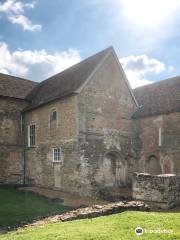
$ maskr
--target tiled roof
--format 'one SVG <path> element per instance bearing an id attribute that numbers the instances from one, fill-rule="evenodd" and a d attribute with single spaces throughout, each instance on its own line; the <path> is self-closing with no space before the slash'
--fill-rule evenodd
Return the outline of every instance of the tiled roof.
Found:
<path id="1" fill-rule="evenodd" d="M 87 80 L 95 70 L 96 68 L 110 51 L 113 49 L 110 47 L 92 56 L 77 64 L 76 64 L 69 68 L 55 75 L 40 83 L 27 97 L 27 99 L 31 101 L 33 103 L 26 109 L 29 109 L 34 108 L 49 102 L 53 100 L 62 98 L 72 94 L 76 92 Z"/>
<path id="2" fill-rule="evenodd" d="M 134 113 L 133 118 L 138 118 L 167 113 L 180 111 L 180 76 L 171 78 L 158 82 L 141 87 L 134 89 L 134 94 L 136 98 L 137 101 L 141 107 Z"/>
<path id="3" fill-rule="evenodd" d="M 4 96 L 22 99 L 25 99 L 31 102 L 29 106 L 26 110 L 34 108 L 60 98 L 68 96 L 74 93 L 77 93 L 88 80 L 99 66 L 101 65 L 103 61 L 110 53 L 114 51 L 112 47 L 110 47 L 96 54 L 73 66 L 57 74 L 38 84 L 38 83 L 28 80 L 0 73 L 0 96 Z M 156 83 L 137 88 L 133 90 L 135 97 L 138 103 L 141 107 L 133 114 L 133 118 L 137 118 L 160 114 L 172 112 L 176 111 L 180 111 L 180 76 L 178 77 L 170 78 Z"/>
<path id="4" fill-rule="evenodd" d="M 0 96 L 10 97 L 15 98 L 21 99 L 25 99 L 26 97 L 32 90 L 37 84 L 37 83 L 32 81 L 16 77 L 5 74 L 0 73 Z"/>

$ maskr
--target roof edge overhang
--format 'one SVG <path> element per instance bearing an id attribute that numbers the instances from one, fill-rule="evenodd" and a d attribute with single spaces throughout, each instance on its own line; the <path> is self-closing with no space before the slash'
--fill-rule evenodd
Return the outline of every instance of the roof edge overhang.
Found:
<path id="1" fill-rule="evenodd" d="M 147 114 L 143 116 L 134 116 L 133 115 L 137 114 L 135 113 L 137 112 L 134 113 L 131 118 L 134 119 L 139 119 L 152 117 L 162 115 L 167 115 L 173 113 L 180 113 L 180 109 L 176 109 L 174 110 L 166 111 L 162 112 L 164 111 L 157 113 Z"/>
<path id="2" fill-rule="evenodd" d="M 113 51 L 113 47 L 109 47 L 108 51 L 107 52 L 100 62 L 99 63 L 92 72 L 82 85 L 76 90 L 72 93 L 78 94 L 81 93 L 81 92 L 87 84 L 92 78 L 95 74 L 101 67 L 105 61 Z"/>
<path id="3" fill-rule="evenodd" d="M 87 79 L 82 86 L 75 91 L 73 92 L 79 94 L 87 84 L 94 75 L 100 68 L 106 60 L 110 55 L 112 53 L 114 55 L 116 62 L 117 62 L 120 69 L 120 71 L 124 80 L 125 80 L 125 82 L 136 106 L 139 107 L 139 105 L 134 95 L 128 80 L 126 75 L 120 63 L 116 53 L 113 47 L 109 47 L 109 49 L 107 53 L 97 66 Z"/>
<path id="4" fill-rule="evenodd" d="M 19 98 L 21 97 L 17 98 L 19 97 L 13 97 L 5 95 L 0 95 L 0 98 L 7 98 L 19 100 L 27 102 L 30 102 L 28 100 L 24 98 Z"/>
<path id="5" fill-rule="evenodd" d="M 26 112 L 39 108 L 44 106 L 52 102 L 54 102 L 61 99 L 65 99 L 65 98 L 77 95 L 76 93 L 70 93 L 72 94 L 68 94 L 60 97 L 53 98 L 55 99 L 51 99 L 45 102 L 43 102 L 37 105 L 32 106 L 28 106 L 24 109 L 23 110 L 22 112 Z"/>
<path id="6" fill-rule="evenodd" d="M 57 100 L 60 99 L 73 95 L 81 93 L 81 92 L 87 84 L 93 77 L 96 73 L 112 53 L 115 58 L 116 62 L 117 62 L 120 69 L 120 71 L 125 82 L 132 97 L 133 101 L 134 101 L 136 106 L 139 107 L 138 102 L 137 102 L 130 85 L 128 80 L 120 63 L 117 56 L 115 51 L 113 47 L 112 46 L 107 49 L 107 53 L 105 55 L 102 59 L 89 76 L 85 81 L 78 89 L 67 95 L 60 97 L 58 97 L 54 99 L 44 102 L 46 103 L 41 103 L 36 106 L 32 106 L 28 107 L 22 111 L 24 111 L 24 112 L 32 110 L 36 108 L 38 108 L 44 105 Z M 39 87 L 38 85 L 37 87 Z"/>
<path id="7" fill-rule="evenodd" d="M 138 108 L 140 107 L 136 99 L 131 87 L 127 77 L 118 58 L 116 53 L 114 49 L 112 47 L 112 52 L 117 62 L 120 69 L 120 71 L 122 75 L 123 79 L 124 79 L 130 93 L 133 99 L 133 100 Z"/>

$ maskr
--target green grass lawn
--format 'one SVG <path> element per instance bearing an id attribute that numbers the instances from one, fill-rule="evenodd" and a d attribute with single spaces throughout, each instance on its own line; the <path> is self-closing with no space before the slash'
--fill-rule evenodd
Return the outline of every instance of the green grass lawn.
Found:
<path id="1" fill-rule="evenodd" d="M 164 213 L 142 212 L 132 212 L 124 212 L 119 214 L 91 219 L 71 221 L 72 222 L 62 222 L 40 226 L 23 229 L 0 236 L 0 240 L 27 240 L 31 239 L 36 240 L 137 240 L 135 239 L 158 240 L 164 239 L 179 240 L 180 238 L 180 213 Z M 145 230 L 171 230 L 174 232 L 170 234 L 161 234 L 145 233 L 140 236 L 136 236 L 134 229 L 138 226 L 142 227 Z"/>
<path id="2" fill-rule="evenodd" d="M 19 240 L 30 240 L 28 239 L 39 240 L 135 240 L 133 239 L 159 240 L 163 239 L 180 240 L 180 213 L 138 212 L 134 211 L 134 212 L 127 211 L 119 214 L 91 219 L 71 221 L 72 222 L 62 222 L 51 224 L 46 224 L 42 226 L 30 227 L 0 235 L 0 240 Z M 63 206 L 61 202 L 53 201 L 38 196 L 30 193 L 19 191 L 13 188 L 0 187 L 0 228 L 10 226 L 12 226 L 21 221 L 25 221 L 33 219 L 39 216 L 45 216 L 70 210 L 70 208 Z M 136 236 L 134 229 L 141 226 L 144 230 L 144 234 L 140 236 Z M 145 233 L 147 231 L 158 231 L 168 230 L 173 231 L 169 234 L 161 233 L 162 234 L 154 233 Z"/>
<path id="3" fill-rule="evenodd" d="M 18 223 L 18 222 L 30 220 L 36 218 L 40 216 L 45 216 L 51 214 L 60 213 L 66 211 L 71 209 L 67 207 L 62 205 L 62 202 L 55 201 L 49 200 L 39 196 L 30 193 L 19 191 L 14 188 L 10 187 L 0 187 L 0 228 L 10 226 L 12 226 Z"/>

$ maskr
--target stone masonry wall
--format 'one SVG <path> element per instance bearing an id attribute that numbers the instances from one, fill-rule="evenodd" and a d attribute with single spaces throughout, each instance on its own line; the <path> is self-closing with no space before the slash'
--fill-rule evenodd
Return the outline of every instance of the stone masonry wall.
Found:
<path id="1" fill-rule="evenodd" d="M 168 209 L 175 206 L 180 204 L 180 177 L 173 174 L 153 175 L 141 173 L 135 173 L 134 175 L 133 188 L 133 198 L 137 200 L 142 200 L 152 202 L 156 206 L 163 209 Z"/>
<path id="2" fill-rule="evenodd" d="M 60 189 L 69 192 L 77 192 L 79 187 L 78 174 L 78 167 L 79 161 L 78 154 L 77 131 L 78 131 L 77 124 L 77 100 L 76 95 L 56 101 L 52 102 L 41 107 L 33 110 L 26 113 L 25 119 L 26 123 L 26 183 L 33 184 L 44 187 L 56 189 Z M 33 123 L 36 125 L 36 145 L 33 147 L 27 147 L 27 140 L 28 139 L 27 132 L 28 125 Z M 52 149 L 55 147 L 61 147 L 62 151 L 62 163 L 57 163 L 53 162 L 53 154 Z M 50 115 L 53 110 L 57 110 L 57 124 L 51 130 L 50 121 Z"/>
<path id="3" fill-rule="evenodd" d="M 153 174 L 167 174 L 171 173 L 180 174 L 180 114 L 179 112 L 178 112 L 168 114 L 149 117 L 134 120 L 135 134 L 135 148 L 138 153 L 138 160 L 139 158 L 138 166 L 139 172 L 145 172 Z M 159 146 L 159 135 L 161 135 L 161 143 Z"/>
<path id="4" fill-rule="evenodd" d="M 2 98 L 1 96 L 0 101 L 0 184 L 18 184 L 23 183 L 23 167 L 24 149 L 23 151 L 24 141 L 22 125 L 21 111 L 27 104 L 25 101 L 11 98 Z"/>
<path id="5" fill-rule="evenodd" d="M 131 116 L 136 106 L 119 67 L 115 57 L 111 54 L 89 82 L 83 89 L 80 94 L 62 99 L 53 102 L 26 113 L 26 131 L 28 125 L 34 122 L 36 126 L 36 147 L 26 147 L 26 179 L 28 183 L 50 188 L 54 188 L 69 192 L 74 192 L 81 195 L 92 196 L 96 193 L 102 196 L 102 192 L 109 193 L 114 188 L 130 186 L 132 174 L 136 165 L 135 162 L 136 155 L 132 148 L 132 123 Z M 56 146 L 62 147 L 63 160 L 62 164 L 57 164 L 52 162 L 52 148 Z M 52 134 L 50 127 L 49 119 L 51 110 L 56 108 L 58 115 L 58 122 L 55 134 Z"/>
<path id="6" fill-rule="evenodd" d="M 126 187 L 131 185 L 131 179 L 132 173 L 135 169 L 136 165 L 136 155 L 132 148 L 132 125 L 131 116 L 135 109 L 135 103 L 131 95 L 117 62 L 112 53 L 105 61 L 99 70 L 95 74 L 91 80 L 84 88 L 78 97 L 79 117 L 79 149 L 81 161 L 80 172 L 88 181 L 84 187 L 87 190 L 87 183 L 91 192 L 89 192 L 90 195 L 96 193 L 102 196 L 105 194 L 110 196 L 112 192 L 117 190 L 120 187 Z"/>

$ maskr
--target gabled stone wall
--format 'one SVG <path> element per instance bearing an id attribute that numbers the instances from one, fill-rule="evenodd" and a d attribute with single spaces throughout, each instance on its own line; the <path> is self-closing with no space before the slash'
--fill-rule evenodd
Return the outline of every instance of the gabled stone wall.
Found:
<path id="1" fill-rule="evenodd" d="M 69 192 L 75 192 L 81 195 L 92 196 L 101 196 L 108 190 L 111 194 L 111 189 L 130 186 L 132 182 L 132 173 L 135 169 L 136 165 L 135 161 L 136 155 L 132 147 L 132 139 L 133 137 L 131 116 L 136 107 L 123 75 L 113 54 L 111 54 L 93 76 L 79 94 L 55 101 L 33 110 L 26 113 L 25 118 L 27 134 L 27 126 L 33 122 L 36 124 L 37 132 L 37 142 L 35 147 L 28 147 L 26 142 L 26 182 L 45 187 L 59 189 Z M 63 161 L 62 165 L 56 164 L 52 162 L 52 147 L 57 146 L 62 147 Z M 49 119 L 50 113 L 52 109 L 57 109 L 58 117 L 57 129 L 52 134 Z"/>
<path id="2" fill-rule="evenodd" d="M 82 188 L 85 192 L 88 186 L 90 196 L 96 194 L 100 196 L 109 195 L 114 191 L 118 192 L 119 187 L 126 187 L 131 186 L 132 180 L 131 176 L 136 167 L 136 155 L 133 150 L 132 143 L 133 136 L 132 127 L 132 121 L 131 116 L 135 110 L 136 106 L 125 79 L 113 53 L 111 53 L 78 96 L 78 105 L 79 113 L 78 117 L 79 121 L 79 144 L 80 158 L 82 159 L 82 163 L 79 174 L 85 177 L 86 180 L 84 185 L 82 180 Z"/>

